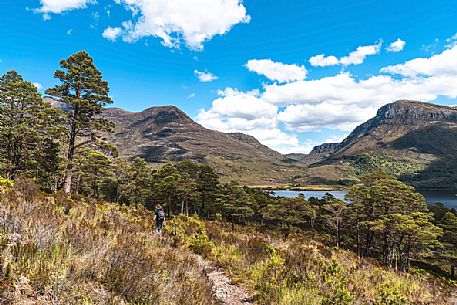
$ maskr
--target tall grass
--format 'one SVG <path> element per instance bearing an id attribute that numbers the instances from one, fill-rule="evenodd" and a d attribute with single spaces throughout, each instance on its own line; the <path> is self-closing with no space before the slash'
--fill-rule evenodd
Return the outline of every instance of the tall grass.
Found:
<path id="1" fill-rule="evenodd" d="M 151 213 L 142 208 L 133 208 L 81 198 L 77 201 L 67 199 L 62 196 L 46 197 L 25 192 L 26 196 L 15 190 L 8 190 L 4 187 L 0 195 L 0 304 L 214 304 L 211 294 L 211 286 L 191 252 L 169 246 L 153 234 Z"/>
<path id="2" fill-rule="evenodd" d="M 230 273 L 234 281 L 245 284 L 255 292 L 258 304 L 298 304 L 323 305 L 365 304 L 393 305 L 410 304 L 451 304 L 452 293 L 456 293 L 456 287 L 423 272 L 415 272 L 419 275 L 399 273 L 381 267 L 373 260 L 360 259 L 352 252 L 328 247 L 319 242 L 300 234 L 290 236 L 286 239 L 274 232 L 264 233 L 259 232 L 256 227 L 240 227 L 235 231 L 231 231 L 230 226 L 220 222 L 206 222 L 206 232 L 214 246 L 212 251 L 207 257 Z"/>

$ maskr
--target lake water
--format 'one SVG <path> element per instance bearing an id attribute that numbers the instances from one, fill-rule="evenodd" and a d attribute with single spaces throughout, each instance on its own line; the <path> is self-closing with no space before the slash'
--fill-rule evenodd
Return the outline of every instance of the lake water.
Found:
<path id="1" fill-rule="evenodd" d="M 295 198 L 300 194 L 304 194 L 305 198 L 315 197 L 321 199 L 326 193 L 330 193 L 336 198 L 343 200 L 348 191 L 306 191 L 284 190 L 275 190 L 274 195 L 278 197 L 284 197 Z M 453 208 L 457 209 L 457 197 L 456 193 L 444 192 L 438 191 L 430 192 L 421 192 L 425 199 L 428 204 L 437 203 L 439 202 L 449 208 Z"/>

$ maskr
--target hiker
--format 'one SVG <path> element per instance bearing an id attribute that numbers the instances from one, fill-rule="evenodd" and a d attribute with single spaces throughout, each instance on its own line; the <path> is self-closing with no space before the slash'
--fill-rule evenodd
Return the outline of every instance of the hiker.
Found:
<path id="1" fill-rule="evenodd" d="M 158 203 L 155 207 L 154 218 L 156 228 L 156 232 L 159 236 L 162 233 L 163 227 L 165 220 L 165 213 L 164 213 L 161 205 L 159 204 Z"/>

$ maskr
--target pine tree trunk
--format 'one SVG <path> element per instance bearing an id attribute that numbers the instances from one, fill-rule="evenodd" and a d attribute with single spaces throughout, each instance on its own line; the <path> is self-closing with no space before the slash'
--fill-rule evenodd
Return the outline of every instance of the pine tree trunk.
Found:
<path id="1" fill-rule="evenodd" d="M 455 265 L 451 265 L 450 274 L 451 279 L 454 279 L 455 277 Z"/>
<path id="2" fill-rule="evenodd" d="M 75 152 L 76 138 L 77 134 L 76 125 L 76 118 L 78 114 L 79 110 L 79 106 L 76 106 L 73 113 L 73 117 L 70 128 L 69 147 L 68 145 L 67 161 L 68 163 L 65 170 L 64 177 L 63 190 L 65 195 L 69 195 L 71 191 L 72 179 L 73 163 Z M 79 96 L 79 93 L 76 94 Z"/>
<path id="3" fill-rule="evenodd" d="M 384 252 L 383 250 L 384 258 L 384 265 L 386 266 L 388 265 L 389 249 L 388 242 L 388 238 L 387 233 L 384 233 Z"/>
<path id="4" fill-rule="evenodd" d="M 361 253 L 360 240 L 360 230 L 359 225 L 357 222 L 356 229 L 356 241 L 357 253 L 358 257 L 361 257 Z"/>
<path id="5" fill-rule="evenodd" d="M 66 173 L 65 171 L 64 177 L 63 190 L 65 195 L 69 195 L 71 191 L 72 177 L 71 173 L 70 173 L 72 169 L 70 166 L 67 166 Z"/>
<path id="6" fill-rule="evenodd" d="M 337 232 L 336 236 L 337 234 L 336 238 L 337 236 L 336 240 L 337 238 L 336 247 L 339 248 L 340 248 L 340 238 L 341 240 L 340 233 L 340 223 L 337 219 L 336 226 L 337 230 L 336 234 Z"/>

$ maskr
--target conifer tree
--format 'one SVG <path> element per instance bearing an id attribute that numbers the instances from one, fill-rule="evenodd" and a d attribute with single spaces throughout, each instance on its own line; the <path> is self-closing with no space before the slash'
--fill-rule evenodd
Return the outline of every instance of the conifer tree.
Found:
<path id="1" fill-rule="evenodd" d="M 24 175 L 39 179 L 43 186 L 47 189 L 52 189 L 52 179 L 58 168 L 59 139 L 62 135 L 63 129 L 61 122 L 62 113 L 58 110 L 52 108 L 50 104 L 43 101 L 35 85 L 25 80 L 15 71 L 11 71 L 0 77 L 0 158 L 3 164 L 3 171 L 7 178 L 14 178 L 18 175 Z"/>
<path id="2" fill-rule="evenodd" d="M 56 70 L 54 77 L 60 80 L 61 84 L 57 85 L 53 88 L 46 90 L 46 94 L 50 95 L 58 99 L 62 102 L 68 105 L 66 115 L 66 123 L 68 130 L 66 159 L 67 157 L 67 162 L 64 174 L 63 185 L 64 194 L 69 194 L 71 190 L 75 154 L 79 148 L 89 145 L 96 146 L 103 146 L 103 140 L 98 133 L 101 131 L 111 131 L 114 125 L 108 121 L 98 117 L 102 111 L 102 107 L 112 102 L 108 94 L 109 92 L 108 83 L 102 79 L 102 75 L 87 52 L 81 51 L 61 61 L 60 65 L 62 69 Z"/>
<path id="3" fill-rule="evenodd" d="M 450 266 L 450 275 L 452 279 L 455 279 L 455 269 L 457 265 L 457 216 L 451 212 L 447 212 L 441 220 L 438 226 L 442 228 L 444 232 L 441 241 L 443 244 L 443 250 L 439 254 L 442 259 Z"/>

